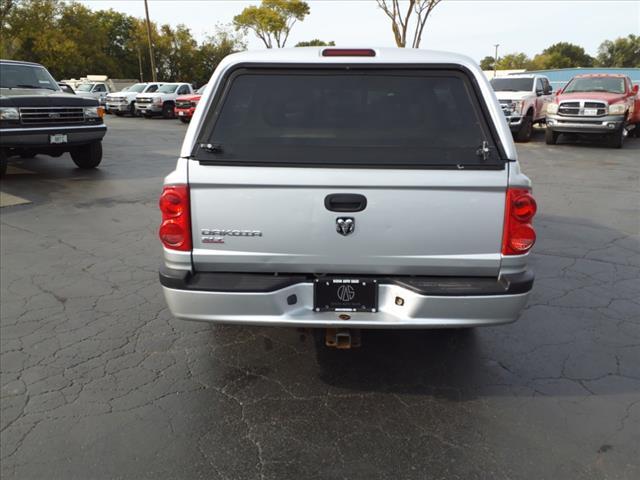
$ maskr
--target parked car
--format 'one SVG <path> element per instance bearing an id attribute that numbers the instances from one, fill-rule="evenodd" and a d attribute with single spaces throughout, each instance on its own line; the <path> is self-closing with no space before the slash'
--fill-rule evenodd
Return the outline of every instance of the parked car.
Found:
<path id="1" fill-rule="evenodd" d="M 75 92 L 71 86 L 67 84 L 62 82 L 58 82 L 58 84 L 61 90 L 65 93 L 74 94 L 75 96 Z"/>
<path id="2" fill-rule="evenodd" d="M 107 82 L 88 82 L 86 83 L 82 83 L 77 86 L 75 91 L 77 95 L 86 98 L 92 98 L 98 100 L 102 106 L 105 102 L 107 94 L 111 92 Z"/>
<path id="3" fill-rule="evenodd" d="M 187 83 L 165 83 L 160 86 L 156 92 L 152 93 L 141 93 L 136 96 L 136 111 L 148 118 L 155 115 L 161 115 L 167 118 L 173 118 L 174 114 L 175 102 L 178 96 L 182 95 L 193 94 L 193 87 Z"/>
<path id="4" fill-rule="evenodd" d="M 136 97 L 141 93 L 155 93 L 162 83 L 152 82 L 147 83 L 138 83 L 120 92 L 113 93 L 108 95 L 106 101 L 106 105 L 109 111 L 119 116 L 129 113 L 132 117 L 138 114 L 135 107 L 136 105 Z"/>
<path id="5" fill-rule="evenodd" d="M 640 128 L 640 97 L 638 93 L 638 85 L 633 85 L 629 77 L 621 74 L 589 74 L 587 75 L 578 75 L 571 79 L 563 89 L 559 90 L 553 102 L 548 105 L 546 119 L 547 127 L 545 140 L 548 145 L 556 144 L 560 133 L 582 134 L 604 136 L 611 148 L 621 148 L 629 131 Z"/>
<path id="6" fill-rule="evenodd" d="M 330 47 L 243 52 L 227 56 L 218 66 L 188 128 L 175 170 L 166 177 L 160 203 L 162 218 L 159 234 L 165 256 L 159 277 L 169 309 L 177 318 L 224 323 L 332 328 L 412 328 L 467 327 L 513 322 L 527 301 L 535 277 L 526 264 L 536 236 L 531 223 L 536 210 L 529 179 L 520 171 L 513 139 L 489 82 L 472 59 L 456 54 L 415 49 L 342 49 Z"/>
<path id="7" fill-rule="evenodd" d="M 75 164 L 82 169 L 95 168 L 101 162 L 102 154 L 101 141 L 106 132 L 106 127 L 103 123 L 103 110 L 96 100 L 64 93 L 49 72 L 40 64 L 18 61 L 0 60 L 0 165 L 2 173 L 6 170 L 7 158 L 14 155 L 29 158 L 37 154 L 44 154 L 59 158 L 64 152 L 69 152 Z"/>
<path id="8" fill-rule="evenodd" d="M 174 112 L 177 117 L 184 123 L 188 123 L 191 119 L 206 87 L 206 83 L 193 93 L 193 95 L 184 95 L 177 97 Z"/>
<path id="9" fill-rule="evenodd" d="M 516 141 L 525 142 L 530 140 L 534 124 L 544 122 L 546 115 L 546 106 L 552 99 L 552 88 L 546 76 L 531 74 L 519 74 L 493 78 L 490 82 L 495 92 Z"/>

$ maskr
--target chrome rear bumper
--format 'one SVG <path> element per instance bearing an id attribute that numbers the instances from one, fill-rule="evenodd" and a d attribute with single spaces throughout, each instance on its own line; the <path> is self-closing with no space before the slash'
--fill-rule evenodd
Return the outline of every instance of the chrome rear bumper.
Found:
<path id="1" fill-rule="evenodd" d="M 313 311 L 314 285 L 311 281 L 296 283 L 271 291 L 245 291 L 249 283 L 240 281 L 245 287 L 232 291 L 215 291 L 171 288 L 171 282 L 163 281 L 163 291 L 170 310 L 178 319 L 235 324 L 301 327 L 382 328 L 441 328 L 481 326 L 503 324 L 515 321 L 527 302 L 534 276 L 527 271 L 524 283 L 513 289 L 509 287 L 505 291 L 518 293 L 467 295 L 457 289 L 448 293 L 442 290 L 440 295 L 418 293 L 407 283 L 381 283 L 378 288 L 378 313 L 348 312 L 348 319 L 343 319 L 345 312 L 317 312 Z M 234 290 L 232 284 L 228 290 Z"/>

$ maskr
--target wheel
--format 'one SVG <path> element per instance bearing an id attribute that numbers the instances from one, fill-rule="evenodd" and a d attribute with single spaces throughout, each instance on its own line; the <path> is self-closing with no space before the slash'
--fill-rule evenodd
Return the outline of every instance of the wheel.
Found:
<path id="1" fill-rule="evenodd" d="M 190 122 L 190 118 L 180 117 L 180 120 L 181 122 L 186 124 Z"/>
<path id="2" fill-rule="evenodd" d="M 144 118 L 148 119 L 152 118 L 152 114 L 146 113 L 144 113 L 143 116 Z"/>
<path id="3" fill-rule="evenodd" d="M 34 158 L 36 154 L 32 152 L 26 151 L 24 151 L 20 153 L 20 158 L 25 159 L 30 159 Z"/>
<path id="4" fill-rule="evenodd" d="M 175 113 L 174 110 L 174 105 L 168 102 L 163 105 L 162 114 L 164 118 L 174 118 Z"/>
<path id="5" fill-rule="evenodd" d="M 5 175 L 7 168 L 8 164 L 7 159 L 5 152 L 0 150 L 0 177 Z"/>
<path id="6" fill-rule="evenodd" d="M 123 116 L 123 112 L 117 111 L 114 112 L 116 116 L 120 117 Z"/>
<path id="7" fill-rule="evenodd" d="M 137 116 L 136 115 L 135 102 L 132 101 L 129 106 L 129 114 L 133 117 Z"/>
<path id="8" fill-rule="evenodd" d="M 526 116 L 523 119 L 515 139 L 518 142 L 527 142 L 531 139 L 533 126 L 533 117 L 531 112 L 528 112 Z"/>
<path id="9" fill-rule="evenodd" d="M 70 153 L 75 164 L 82 169 L 91 169 L 96 167 L 101 163 L 102 157 L 102 150 L 101 141 L 74 148 Z"/>
<path id="10" fill-rule="evenodd" d="M 555 145 L 557 142 L 559 135 L 559 133 L 552 130 L 548 127 L 547 126 L 545 133 L 545 143 L 548 145 Z"/>
<path id="11" fill-rule="evenodd" d="M 609 147 L 618 149 L 622 148 L 626 134 L 626 130 L 623 124 L 621 128 L 611 134 L 608 135 L 607 142 Z"/>

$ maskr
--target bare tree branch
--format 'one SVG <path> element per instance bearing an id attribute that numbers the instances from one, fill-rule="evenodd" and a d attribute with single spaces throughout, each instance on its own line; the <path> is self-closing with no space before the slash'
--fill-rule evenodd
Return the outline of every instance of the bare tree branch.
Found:
<path id="1" fill-rule="evenodd" d="M 419 48 L 422 39 L 422 35 L 428 18 L 432 11 L 442 0 L 406 0 L 407 6 L 406 10 L 402 9 L 401 0 L 376 0 L 377 5 L 391 21 L 391 27 L 397 47 L 406 47 L 408 43 L 408 38 L 410 30 L 412 35 L 411 48 Z"/>

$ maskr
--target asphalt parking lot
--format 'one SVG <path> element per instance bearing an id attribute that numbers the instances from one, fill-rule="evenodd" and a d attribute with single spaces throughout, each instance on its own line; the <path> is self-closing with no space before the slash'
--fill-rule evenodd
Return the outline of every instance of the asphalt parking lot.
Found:
<path id="1" fill-rule="evenodd" d="M 1 209 L 1 473 L 3 479 L 196 479 L 365 479 L 640 479 L 640 139 L 629 139 L 622 151 L 587 143 L 546 146 L 539 131 L 531 143 L 517 145 L 524 170 L 533 180 L 540 211 L 536 224 L 539 238 L 532 260 L 537 276 L 533 297 L 518 323 L 466 332 L 428 331 L 364 332 L 362 348 L 350 351 L 327 351 L 312 333 L 290 329 L 219 327 L 174 320 L 166 309 L 156 275 L 161 253 L 155 233 L 159 219 L 156 204 L 162 177 L 172 170 L 186 127 L 177 121 L 109 117 L 102 168 L 91 172 L 76 170 L 68 154 L 56 160 L 45 156 L 11 165 L 1 190 L 24 203 Z"/>

